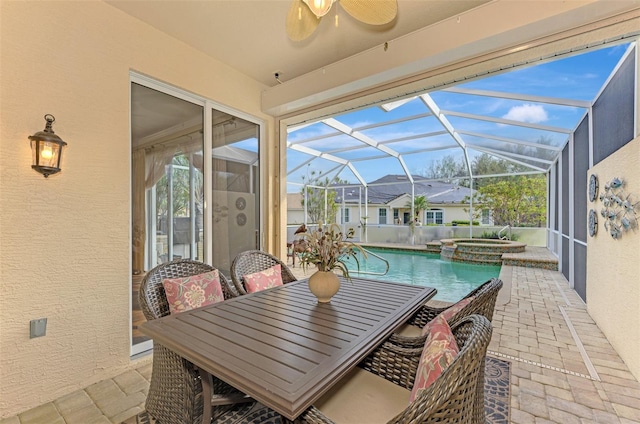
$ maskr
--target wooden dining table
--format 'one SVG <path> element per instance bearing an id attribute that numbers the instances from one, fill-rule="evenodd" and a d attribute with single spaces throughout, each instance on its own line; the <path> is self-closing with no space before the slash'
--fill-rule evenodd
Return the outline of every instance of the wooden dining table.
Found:
<path id="1" fill-rule="evenodd" d="M 379 345 L 437 292 L 434 288 L 354 277 L 351 282 L 341 278 L 341 288 L 329 303 L 319 303 L 309 289 L 307 280 L 296 281 L 285 285 L 144 323 L 140 326 L 141 331 L 193 363 L 205 374 L 202 379 L 205 402 L 203 421 L 210 419 L 211 410 L 207 372 L 224 381 L 291 420 L 297 417 Z"/>

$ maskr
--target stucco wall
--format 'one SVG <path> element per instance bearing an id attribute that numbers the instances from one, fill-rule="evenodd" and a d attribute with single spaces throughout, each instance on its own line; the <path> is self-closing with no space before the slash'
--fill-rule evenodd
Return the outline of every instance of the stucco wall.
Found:
<path id="1" fill-rule="evenodd" d="M 588 237 L 587 244 L 587 307 L 590 314 L 637 379 L 640 379 L 640 283 L 640 230 L 625 232 L 620 240 L 615 240 L 607 233 L 603 225 L 604 219 L 599 215 L 599 227 L 596 237 Z M 617 176 L 625 181 L 624 191 L 631 194 L 635 202 L 640 201 L 640 138 L 637 138 L 589 170 L 587 178 L 593 173 L 599 177 L 600 193 L 604 190 L 605 183 Z M 599 212 L 604 206 L 598 199 L 595 203 L 588 202 L 587 209 L 593 208 Z"/>
<path id="2" fill-rule="evenodd" d="M 130 204 L 129 73 L 131 69 L 261 118 L 272 127 L 270 118 L 260 112 L 260 95 L 265 86 L 101 2 L 0 2 L 0 7 L 0 106 L 0 287 L 0 418 L 10 416 L 116 374 L 132 366 L 129 355 L 130 307 Z M 44 114 L 55 114 L 54 131 L 69 143 L 63 159 L 63 172 L 46 179 L 32 170 L 28 135 L 44 129 Z M 47 336 L 29 340 L 29 320 L 48 317 Z"/>

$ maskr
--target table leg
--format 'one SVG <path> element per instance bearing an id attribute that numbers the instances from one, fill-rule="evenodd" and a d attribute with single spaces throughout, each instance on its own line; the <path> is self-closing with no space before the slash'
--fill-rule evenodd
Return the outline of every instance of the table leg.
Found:
<path id="1" fill-rule="evenodd" d="M 202 424 L 210 424 L 212 417 L 212 403 L 211 405 L 212 395 L 213 379 L 211 374 L 203 369 L 199 368 L 199 371 L 201 378 L 203 393 L 203 407 Z"/>

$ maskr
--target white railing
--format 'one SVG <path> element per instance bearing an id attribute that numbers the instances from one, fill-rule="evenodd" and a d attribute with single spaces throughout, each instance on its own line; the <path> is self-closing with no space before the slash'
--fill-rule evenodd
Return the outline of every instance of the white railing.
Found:
<path id="1" fill-rule="evenodd" d="M 498 238 L 501 240 L 511 240 L 511 225 L 507 225 L 500 229 L 498 233 Z M 508 236 L 503 236 L 502 233 L 506 230 L 508 230 Z"/>
<path id="2" fill-rule="evenodd" d="M 385 263 L 385 271 L 383 272 L 361 271 L 359 269 L 355 270 L 349 270 L 349 273 L 356 273 L 362 275 L 373 275 L 380 276 L 385 275 L 388 273 L 389 269 L 389 262 L 383 257 L 375 253 L 368 250 L 369 249 L 362 248 L 365 252 L 367 256 L 370 255 L 378 259 L 379 259 Z"/>

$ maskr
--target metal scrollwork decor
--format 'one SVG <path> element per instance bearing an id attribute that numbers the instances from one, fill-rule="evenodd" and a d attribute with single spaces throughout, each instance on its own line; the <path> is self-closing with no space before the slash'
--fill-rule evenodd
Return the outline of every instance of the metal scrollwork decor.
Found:
<path id="1" fill-rule="evenodd" d="M 599 200 L 603 203 L 604 207 L 599 211 L 604 220 L 604 227 L 613 239 L 620 239 L 625 232 L 638 228 L 638 219 L 636 211 L 639 209 L 640 202 L 634 202 L 631 194 L 626 194 L 624 190 L 625 183 L 623 179 L 616 177 L 605 184 L 604 190 L 599 196 Z"/>

